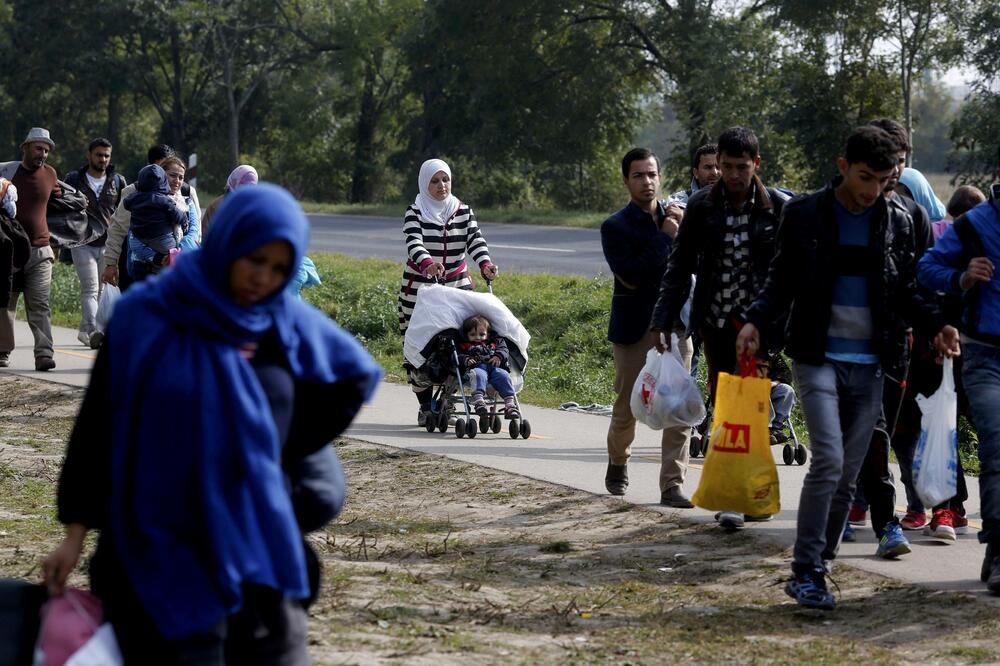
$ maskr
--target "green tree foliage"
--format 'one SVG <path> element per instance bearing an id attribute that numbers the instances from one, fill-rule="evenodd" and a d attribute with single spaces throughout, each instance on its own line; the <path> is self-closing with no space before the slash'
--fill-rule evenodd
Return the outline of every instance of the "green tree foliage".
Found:
<path id="1" fill-rule="evenodd" d="M 951 127 L 955 149 L 950 162 L 965 179 L 983 178 L 993 163 L 1000 112 L 995 74 L 1000 68 L 1000 28 L 993 0 L 848 0 L 818 4 L 810 0 L 555 0 L 543 3 L 532 0 L 204 0 L 65 0 L 61 3 L 9 0 L 0 4 L 0 51 L 9 65 L 0 74 L 0 131 L 11 159 L 29 126 L 48 126 L 58 143 L 52 161 L 60 171 L 79 164 L 89 139 L 108 135 L 125 174 L 133 175 L 150 143 L 166 141 L 183 153 L 199 152 L 199 186 L 217 192 L 234 163 L 248 162 L 302 196 L 323 200 L 365 202 L 407 199 L 415 192 L 418 164 L 432 156 L 448 159 L 455 172 L 456 193 L 476 206 L 548 206 L 610 210 L 624 199 L 617 165 L 623 152 L 640 140 L 664 147 L 665 189 L 686 186 L 690 151 L 735 123 L 749 126 L 760 136 L 765 181 L 799 191 L 818 186 L 830 176 L 844 137 L 855 126 L 882 115 L 905 121 L 911 107 L 918 165 L 944 152 L 940 136 L 948 105 L 940 90 L 924 84 L 931 70 L 963 57 L 983 75 Z M 664 106 L 671 110 L 671 123 L 648 123 Z"/>

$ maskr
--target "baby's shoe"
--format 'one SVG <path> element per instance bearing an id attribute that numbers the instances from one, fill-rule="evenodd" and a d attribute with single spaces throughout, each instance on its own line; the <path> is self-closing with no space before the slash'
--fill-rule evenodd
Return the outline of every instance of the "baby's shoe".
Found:
<path id="1" fill-rule="evenodd" d="M 473 393 L 472 398 L 472 406 L 477 415 L 481 418 L 485 418 L 489 415 L 489 411 L 482 393 Z"/>
<path id="2" fill-rule="evenodd" d="M 520 417 L 515 398 L 512 396 L 504 398 L 505 407 L 504 409 L 506 418 L 510 420 L 519 419 Z"/>

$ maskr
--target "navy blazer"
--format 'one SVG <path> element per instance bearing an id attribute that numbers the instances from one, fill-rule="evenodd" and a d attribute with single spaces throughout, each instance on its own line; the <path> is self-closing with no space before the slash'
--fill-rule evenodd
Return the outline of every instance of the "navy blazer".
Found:
<path id="1" fill-rule="evenodd" d="M 638 343 L 648 332 L 653 308 L 657 300 L 659 287 L 672 246 L 672 239 L 660 227 L 650 214 L 632 202 L 609 217 L 601 226 L 601 237 L 604 256 L 614 276 L 614 284 L 608 332 L 608 341 L 628 345 Z M 665 206 L 663 201 L 658 201 L 660 220 L 665 219 Z"/>

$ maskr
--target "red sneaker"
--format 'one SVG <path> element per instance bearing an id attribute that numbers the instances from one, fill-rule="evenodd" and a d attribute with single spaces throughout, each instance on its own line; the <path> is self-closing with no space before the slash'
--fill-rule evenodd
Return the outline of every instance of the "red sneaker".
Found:
<path id="1" fill-rule="evenodd" d="M 968 525 L 968 520 L 965 514 L 953 510 L 953 527 L 956 534 L 967 534 L 969 530 Z"/>
<path id="2" fill-rule="evenodd" d="M 907 511 L 906 515 L 900 520 L 900 524 L 903 530 L 918 530 L 924 527 L 927 523 L 927 517 L 926 513 L 922 512 Z"/>
<path id="3" fill-rule="evenodd" d="M 867 522 L 867 510 L 860 505 L 855 503 L 850 508 L 848 519 L 848 524 L 856 526 L 865 526 Z"/>
<path id="4" fill-rule="evenodd" d="M 935 509 L 930 524 L 924 529 L 924 534 L 947 541 L 956 541 L 956 533 L 954 527 L 954 513 L 949 509 Z"/>

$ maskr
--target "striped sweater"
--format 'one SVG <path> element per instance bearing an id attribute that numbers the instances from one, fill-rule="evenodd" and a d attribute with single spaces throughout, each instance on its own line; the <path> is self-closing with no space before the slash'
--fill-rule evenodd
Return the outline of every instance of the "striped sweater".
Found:
<path id="1" fill-rule="evenodd" d="M 398 304 L 400 332 L 405 333 L 420 288 L 433 281 L 423 276 L 423 270 L 432 263 L 439 262 L 445 266 L 445 276 L 441 283 L 457 288 L 472 289 L 473 284 L 468 271 L 466 254 L 479 267 L 491 263 L 486 242 L 479 227 L 474 213 L 468 205 L 461 203 L 452 217 L 444 224 L 425 220 L 414 206 L 410 205 L 405 212 L 403 230 L 408 260 L 404 268 Z"/>

